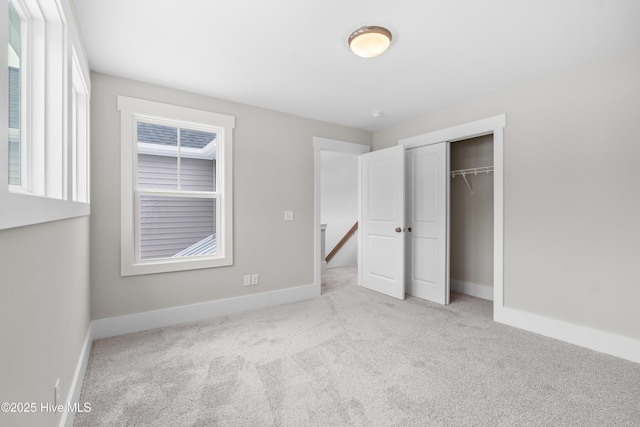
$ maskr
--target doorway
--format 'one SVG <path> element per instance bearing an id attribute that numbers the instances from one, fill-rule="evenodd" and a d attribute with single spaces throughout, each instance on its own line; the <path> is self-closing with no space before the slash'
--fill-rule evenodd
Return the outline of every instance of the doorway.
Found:
<path id="1" fill-rule="evenodd" d="M 493 135 L 493 201 L 493 317 L 496 321 L 503 314 L 504 298 L 504 191 L 503 187 L 504 173 L 503 157 L 504 135 L 504 128 L 506 124 L 506 115 L 502 114 L 483 119 L 400 140 L 397 143 L 408 149 L 446 142 L 451 143 L 485 135 Z M 439 267 L 449 270 L 444 264 Z"/>
<path id="2" fill-rule="evenodd" d="M 493 153 L 493 134 L 453 142 L 450 146 L 450 204 L 449 226 L 450 291 L 493 301 Z"/>
<path id="3" fill-rule="evenodd" d="M 322 160 L 323 154 L 332 153 L 342 155 L 357 157 L 370 151 L 370 147 L 365 145 L 319 137 L 313 137 L 314 155 L 314 251 L 314 284 L 318 297 L 321 293 L 322 267 L 323 255 L 325 252 L 323 247 L 322 230 Z"/>

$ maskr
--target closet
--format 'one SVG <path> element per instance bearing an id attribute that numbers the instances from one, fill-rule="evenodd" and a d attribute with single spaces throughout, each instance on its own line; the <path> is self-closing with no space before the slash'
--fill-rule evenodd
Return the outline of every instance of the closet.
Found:
<path id="1" fill-rule="evenodd" d="M 486 135 L 450 143 L 450 172 L 449 245 L 450 287 L 451 291 L 470 295 L 489 300 L 493 299 L 493 249 L 494 230 L 493 135 Z"/>

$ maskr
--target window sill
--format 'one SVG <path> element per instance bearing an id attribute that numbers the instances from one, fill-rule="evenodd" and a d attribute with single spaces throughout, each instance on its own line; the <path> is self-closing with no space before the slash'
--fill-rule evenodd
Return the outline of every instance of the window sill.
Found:
<path id="1" fill-rule="evenodd" d="M 198 258 L 192 257 L 187 257 L 180 259 L 174 259 L 168 258 L 150 261 L 144 261 L 131 264 L 127 264 L 122 259 L 121 270 L 121 276 L 129 276 L 162 273 L 184 271 L 191 270 L 229 266 L 233 265 L 233 260 L 231 256 L 225 257 L 202 257 Z"/>
<path id="2" fill-rule="evenodd" d="M 12 192 L 7 189 L 0 194 L 0 226 L 0 230 L 49 222 L 77 217 L 90 215 L 90 204 L 49 198 L 25 193 Z"/>

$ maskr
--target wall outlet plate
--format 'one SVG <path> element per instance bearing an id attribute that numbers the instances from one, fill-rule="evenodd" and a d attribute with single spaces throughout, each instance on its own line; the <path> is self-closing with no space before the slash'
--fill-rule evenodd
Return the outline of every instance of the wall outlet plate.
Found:
<path id="1" fill-rule="evenodd" d="M 251 275 L 244 275 L 243 282 L 245 287 L 246 286 L 250 286 L 251 284 Z"/>
<path id="2" fill-rule="evenodd" d="M 259 283 L 259 275 L 257 274 L 252 274 L 251 277 L 251 285 L 258 285 Z"/>

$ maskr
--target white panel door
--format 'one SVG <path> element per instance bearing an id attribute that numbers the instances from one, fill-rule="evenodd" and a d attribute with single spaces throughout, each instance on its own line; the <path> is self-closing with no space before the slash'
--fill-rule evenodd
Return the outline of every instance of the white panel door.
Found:
<path id="1" fill-rule="evenodd" d="M 449 144 L 445 142 L 406 150 L 407 188 L 407 215 L 406 219 L 407 233 L 407 294 L 442 304 L 449 304 L 448 222 L 449 216 Z"/>
<path id="2" fill-rule="evenodd" d="M 404 221 L 405 217 L 404 184 L 405 175 L 404 166 L 404 147 L 400 145 L 394 147 L 365 154 L 360 157 L 360 238 L 361 282 L 362 286 L 399 299 L 405 299 L 404 271 Z"/>

